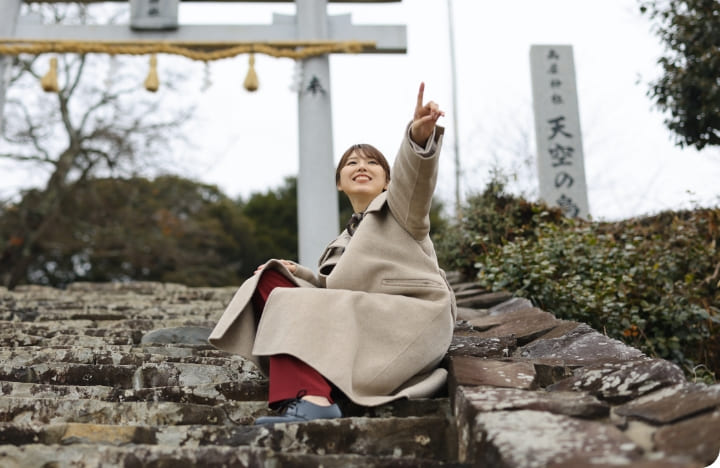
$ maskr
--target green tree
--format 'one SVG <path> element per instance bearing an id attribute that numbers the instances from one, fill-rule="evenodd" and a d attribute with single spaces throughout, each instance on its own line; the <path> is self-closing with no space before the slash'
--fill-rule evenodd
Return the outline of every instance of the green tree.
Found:
<path id="1" fill-rule="evenodd" d="M 720 3 L 716 0 L 640 0 L 640 10 L 657 22 L 656 32 L 666 48 L 665 55 L 658 60 L 664 72 L 659 79 L 651 84 L 649 95 L 663 112 L 670 112 L 665 121 L 666 126 L 677 136 L 677 143 L 682 147 L 688 145 L 701 149 L 707 145 L 720 145 L 720 53 Z"/>
<path id="2" fill-rule="evenodd" d="M 71 192 L 63 198 L 51 229 L 33 244 L 26 275 L 21 282 L 62 286 L 77 281 L 107 281 L 146 280 L 179 283 L 196 286 L 218 286 L 238 284 L 252 273 L 258 261 L 251 222 L 243 215 L 241 206 L 229 199 L 216 187 L 172 176 L 163 176 L 152 181 L 144 178 L 121 179 L 117 178 L 87 179 L 75 184 Z M 44 196 L 40 190 L 27 192 L 19 204 L 5 207 L 0 214 L 0 235 L 17 243 L 26 221 L 22 217 L 34 217 L 38 198 Z"/>
<path id="3" fill-rule="evenodd" d="M 276 189 L 271 189 L 263 193 L 259 192 L 252 194 L 243 206 L 243 212 L 253 223 L 258 255 L 261 263 L 270 258 L 280 258 L 294 261 L 298 261 L 297 182 L 296 177 L 287 177 L 282 185 Z"/>

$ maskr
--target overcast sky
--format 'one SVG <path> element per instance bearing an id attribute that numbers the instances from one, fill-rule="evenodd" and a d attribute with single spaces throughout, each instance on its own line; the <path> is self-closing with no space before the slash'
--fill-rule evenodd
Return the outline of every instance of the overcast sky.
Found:
<path id="1" fill-rule="evenodd" d="M 453 0 L 457 70 L 457 127 L 452 120 L 452 92 L 447 1 L 435 0 L 407 0 L 397 3 L 329 5 L 330 14 L 352 13 L 354 24 L 406 24 L 409 53 L 401 55 L 333 55 L 330 61 L 335 161 L 349 145 L 359 142 L 373 143 L 392 160 L 403 130 L 412 113 L 418 83 L 426 81 L 426 98 L 437 101 L 447 113 L 441 122 L 447 129 L 437 194 L 452 206 L 455 189 L 453 139 L 458 136 L 462 194 L 483 190 L 492 168 L 499 167 L 519 178 L 510 188 L 536 196 L 537 184 L 532 164 L 535 148 L 528 53 L 532 44 L 566 44 L 573 45 L 591 214 L 597 219 L 615 219 L 689 206 L 693 203 L 717 205 L 720 192 L 720 150 L 677 149 L 647 95 L 648 83 L 660 73 L 655 63 L 662 50 L 647 18 L 639 15 L 637 0 Z M 285 177 L 297 173 L 297 95 L 290 90 L 295 62 L 258 55 L 255 62 L 261 89 L 251 94 L 242 87 L 247 67 L 247 56 L 212 63 L 209 69 L 211 85 L 202 92 L 203 80 L 198 78 L 197 87 L 198 111 L 190 132 L 194 147 L 176 147 L 177 169 L 184 175 L 220 186 L 230 196 L 244 196 L 279 186 Z M 294 4 L 255 3 L 195 4 L 183 2 L 180 11 L 180 24 L 271 24 L 273 12 L 294 14 Z M 186 66 L 202 70 L 203 64 L 187 61 Z M 160 57 L 161 84 L 163 61 Z"/>

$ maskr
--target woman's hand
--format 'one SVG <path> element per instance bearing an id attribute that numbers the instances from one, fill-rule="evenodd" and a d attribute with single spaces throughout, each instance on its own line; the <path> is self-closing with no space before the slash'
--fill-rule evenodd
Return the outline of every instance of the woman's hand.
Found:
<path id="1" fill-rule="evenodd" d="M 415 143 L 423 147 L 426 145 L 428 139 L 435 128 L 437 120 L 441 117 L 445 115 L 444 113 L 435 102 L 431 101 L 423 105 L 424 82 L 421 82 L 419 89 L 415 111 L 414 112 L 413 121 L 410 128 L 410 137 Z"/>
<path id="2" fill-rule="evenodd" d="M 294 274 L 297 268 L 297 264 L 294 262 L 289 261 L 285 260 L 279 260 L 288 270 L 289 272 Z M 254 274 L 258 274 L 259 273 L 264 269 L 267 264 L 267 263 L 258 266 L 254 273 Z"/>

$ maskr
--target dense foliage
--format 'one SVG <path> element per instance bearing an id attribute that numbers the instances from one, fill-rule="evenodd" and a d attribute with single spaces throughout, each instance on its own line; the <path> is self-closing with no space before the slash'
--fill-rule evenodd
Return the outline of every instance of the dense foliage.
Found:
<path id="1" fill-rule="evenodd" d="M 239 205 L 222 194 L 217 188 L 176 177 L 161 177 L 152 181 L 144 178 L 121 179 L 117 178 L 88 179 L 76 184 L 71 192 L 61 200 L 58 213 L 52 220 L 52 227 L 35 240 L 28 253 L 30 260 L 27 272 L 20 282 L 61 286 L 76 281 L 103 281 L 148 280 L 183 283 L 190 285 L 221 285 L 236 284 L 253 271 L 258 262 L 251 224 Z M 35 216 L 36 207 L 44 198 L 36 191 L 27 192 L 19 204 L 4 206 L 0 213 L 0 275 L 8 274 L 17 260 L 15 254 L 25 243 L 25 232 L 32 231 L 35 223 L 46 222 L 42 216 Z"/>
<path id="2" fill-rule="evenodd" d="M 460 223 L 445 226 L 433 237 L 439 257 L 445 269 L 458 271 L 467 277 L 473 277 L 477 272 L 474 259 L 487 253 L 496 246 L 511 242 L 519 238 L 535 238 L 536 229 L 541 222 L 559 222 L 563 219 L 561 211 L 532 203 L 504 192 L 505 181 L 499 178 L 491 181 L 483 192 L 469 197 L 462 208 L 462 219 Z"/>
<path id="3" fill-rule="evenodd" d="M 720 375 L 720 213 L 720 209 L 701 209 L 683 212 L 666 212 L 655 216 L 614 223 L 584 222 L 561 218 L 546 208 L 503 193 L 500 186 L 472 198 L 462 223 L 448 232 L 439 252 L 443 264 L 474 275 L 483 286 L 495 290 L 506 290 L 531 299 L 533 303 L 561 318 L 584 322 L 612 337 L 625 341 L 649 354 L 671 360 L 682 366 L 689 374 Z"/>
<path id="4" fill-rule="evenodd" d="M 692 146 L 701 149 L 707 145 L 720 145 L 720 53 L 720 3 L 716 0 L 640 0 L 640 10 L 656 22 L 656 31 L 666 49 L 665 55 L 658 60 L 664 74 L 651 84 L 650 95 L 661 110 L 667 111 L 671 114 L 665 121 L 668 128 L 678 136 L 678 144 Z"/>
<path id="5" fill-rule="evenodd" d="M 262 192 L 253 193 L 243 207 L 243 211 L 253 223 L 255 242 L 259 258 L 263 262 L 270 258 L 286 259 L 294 261 L 298 261 L 297 208 L 297 178 L 288 176 L 280 187 Z"/>

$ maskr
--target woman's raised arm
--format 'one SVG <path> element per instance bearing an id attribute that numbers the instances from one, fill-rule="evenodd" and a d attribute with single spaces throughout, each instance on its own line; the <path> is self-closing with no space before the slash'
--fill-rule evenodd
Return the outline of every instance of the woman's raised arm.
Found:
<path id="1" fill-rule="evenodd" d="M 419 240 L 427 236 L 430 229 L 429 213 L 437 180 L 438 160 L 442 140 L 443 128 L 436 125 L 438 119 L 445 114 L 433 100 L 423 105 L 424 83 L 420 83 L 417 100 L 412 122 L 408 125 L 393 166 L 391 181 L 388 188 L 387 200 L 391 211 L 400 224 L 415 238 Z"/>

